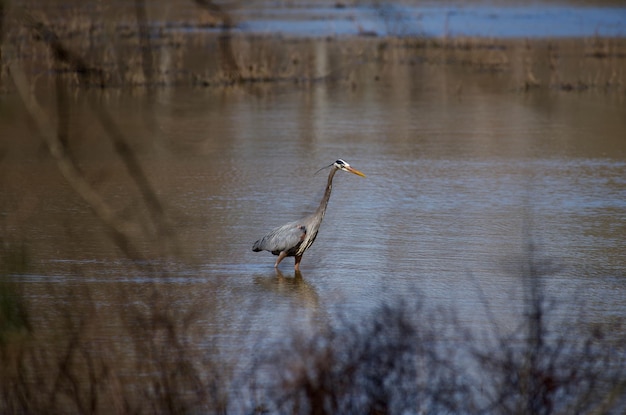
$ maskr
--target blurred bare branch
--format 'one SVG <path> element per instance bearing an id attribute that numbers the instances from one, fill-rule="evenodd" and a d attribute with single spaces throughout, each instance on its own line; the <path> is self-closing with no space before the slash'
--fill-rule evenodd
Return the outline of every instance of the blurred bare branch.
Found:
<path id="1" fill-rule="evenodd" d="M 30 28 L 37 37 L 40 40 L 47 44 L 53 54 L 56 61 L 67 63 L 74 72 L 78 75 L 83 83 L 87 85 L 96 85 L 104 88 L 106 83 L 104 71 L 99 68 L 93 67 L 86 62 L 79 54 L 75 53 L 64 46 L 57 35 L 42 22 L 37 20 L 29 13 L 22 8 L 17 15 L 26 27 Z"/>
<path id="2" fill-rule="evenodd" d="M 197 6 L 206 10 L 210 13 L 216 15 L 218 19 L 222 22 L 221 34 L 218 38 L 219 51 L 223 69 L 227 77 L 231 82 L 238 83 L 243 81 L 241 71 L 234 55 L 230 31 L 233 26 L 233 21 L 229 14 L 221 7 L 210 0 L 193 0 Z"/>
<path id="3" fill-rule="evenodd" d="M 141 61 L 144 79 L 144 83 L 150 88 L 153 83 L 153 62 L 152 49 L 150 39 L 150 31 L 146 9 L 145 0 L 135 0 L 134 5 L 138 29 L 139 39 L 139 43 L 142 59 Z"/>
<path id="4" fill-rule="evenodd" d="M 106 204 L 89 185 L 82 175 L 76 163 L 72 161 L 68 149 L 67 137 L 63 130 L 66 124 L 61 117 L 57 136 L 53 136 L 51 126 L 44 112 L 28 91 L 26 78 L 18 63 L 14 61 L 11 65 L 13 77 L 20 94 L 31 114 L 36 120 L 40 130 L 44 135 L 51 151 L 63 170 L 66 180 L 71 181 L 75 190 L 88 202 L 110 229 L 118 246 L 132 258 L 139 258 L 138 251 L 132 247 L 130 236 L 121 231 L 124 227 Z M 87 94 L 91 110 L 100 122 L 112 144 L 115 151 L 123 162 L 131 178 L 135 183 L 148 209 L 156 235 L 154 239 L 161 245 L 163 254 L 177 252 L 178 248 L 173 231 L 166 216 L 165 211 L 141 165 L 124 134 L 107 110 L 103 108 L 93 94 Z M 103 71 L 89 66 L 83 58 L 64 47 L 56 35 L 41 22 L 37 20 L 25 11 L 22 12 L 24 20 L 50 48 L 58 62 L 66 64 L 77 74 L 81 83 L 85 86 L 92 85 L 94 77 L 98 80 L 97 84 L 104 87 L 105 79 Z M 63 116 L 63 92 L 58 80 L 57 92 L 58 114 Z M 143 4 L 138 0 L 137 7 L 138 16 L 142 16 L 145 11 L 141 11 Z M 144 66 L 145 70 L 149 72 L 149 68 Z M 151 59 L 150 55 L 144 58 Z"/>
<path id="5" fill-rule="evenodd" d="M 5 16 L 5 0 L 0 0 L 0 92 L 3 86 L 4 73 L 3 54 L 3 48 L 5 32 L 4 24 Z"/>
<path id="6" fill-rule="evenodd" d="M 70 186 L 80 195 L 106 226 L 120 249 L 131 259 L 140 259 L 141 255 L 132 242 L 132 237 L 128 231 L 132 226 L 117 216 L 113 210 L 99 194 L 92 188 L 66 150 L 66 146 L 55 132 L 53 125 L 30 91 L 26 77 L 18 63 L 14 62 L 10 64 L 10 74 L 14 81 L 16 88 L 36 126 L 39 134 L 47 144 L 50 153 L 57 163 L 59 170 Z"/>
<path id="7" fill-rule="evenodd" d="M 218 20 L 222 22 L 222 27 L 229 29 L 233 27 L 233 23 L 232 19 L 229 14 L 225 12 L 221 6 L 217 5 L 211 0 L 193 0 L 197 6 L 206 10 L 210 13 L 215 15 Z"/>

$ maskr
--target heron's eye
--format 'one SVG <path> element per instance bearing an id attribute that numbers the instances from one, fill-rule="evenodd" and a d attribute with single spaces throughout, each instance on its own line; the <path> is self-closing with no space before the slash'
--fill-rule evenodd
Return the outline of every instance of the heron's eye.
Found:
<path id="1" fill-rule="evenodd" d="M 334 163 L 340 166 L 344 166 L 345 164 L 346 163 L 342 160 L 340 159 L 338 160 Z"/>

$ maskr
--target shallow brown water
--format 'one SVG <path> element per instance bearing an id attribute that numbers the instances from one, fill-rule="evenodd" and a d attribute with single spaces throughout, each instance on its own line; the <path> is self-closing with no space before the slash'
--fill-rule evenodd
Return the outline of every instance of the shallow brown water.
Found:
<path id="1" fill-rule="evenodd" d="M 296 327 L 335 318 L 335 314 L 364 315 L 383 301 L 393 302 L 402 297 L 419 298 L 431 306 L 456 310 L 462 322 L 479 329 L 490 328 L 484 309 L 493 310 L 506 331 L 522 316 L 524 292 L 519 270 L 529 261 L 528 242 L 533 240 L 536 255 L 553 263 L 545 278 L 547 290 L 558 302 L 561 319 L 581 318 L 596 324 L 626 319 L 626 108 L 622 97 L 609 93 L 571 93 L 546 89 L 518 92 L 492 73 L 465 73 L 457 67 L 388 65 L 373 70 L 368 65 L 353 84 L 324 82 L 301 85 L 280 84 L 206 89 L 157 89 L 148 105 L 144 95 L 107 90 L 101 102 L 125 131 L 171 221 L 178 253 L 162 260 L 156 240 L 138 238 L 153 273 L 128 264 L 87 205 L 81 201 L 62 178 L 15 96 L 4 96 L 0 122 L 0 186 L 3 240 L 11 244 L 25 243 L 31 260 L 26 274 L 11 277 L 22 282 L 25 294 L 40 317 L 62 302 L 79 312 L 91 299 L 111 313 L 123 306 L 128 297 L 119 295 L 121 286 L 138 301 L 149 298 L 146 289 L 155 285 L 182 306 L 198 302 L 206 306 L 199 318 L 200 346 L 216 343 L 227 360 L 245 360 L 261 347 L 280 341 Z M 91 184 L 131 222 L 147 223 L 138 192 L 86 104 L 86 95 L 99 91 L 81 91 L 71 98 L 71 146 Z M 328 211 L 318 238 L 302 261 L 302 278 L 294 278 L 292 259 L 282 262 L 279 275 L 273 269 L 274 256 L 250 251 L 253 242 L 273 227 L 306 214 L 317 206 L 327 175 L 314 171 L 341 157 L 366 174 L 366 178 L 338 173 Z M 125 335 L 114 318 L 101 328 L 111 338 Z M 72 294 L 88 291 L 90 298 Z"/>
<path id="2" fill-rule="evenodd" d="M 154 128 L 145 128 L 141 115 L 141 99 L 123 94 L 110 99 L 110 107 L 123 126 L 127 126 L 155 189 L 173 215 L 182 255 L 181 273 L 193 281 L 223 277 L 247 287 L 260 277 L 274 278 L 271 255 L 252 253 L 250 244 L 270 228 L 313 210 L 323 190 L 326 173 L 312 173 L 340 156 L 367 173 L 367 179 L 338 174 L 328 213 L 317 241 L 303 259 L 303 276 L 324 297 L 337 295 L 362 308 L 374 303 L 387 293 L 413 286 L 444 302 L 455 295 L 472 297 L 464 288 L 469 273 L 489 287 L 507 280 L 506 262 L 523 254 L 525 226 L 544 254 L 564 265 L 553 279 L 570 287 L 620 287 L 624 274 L 625 152 L 623 106 L 606 96 L 557 93 L 541 94 L 496 93 L 480 87 L 467 88 L 459 96 L 444 92 L 435 74 L 427 86 L 374 83 L 351 90 L 321 84 L 306 88 L 268 88 L 261 97 L 236 88 L 219 94 L 202 90 L 171 91 L 156 100 Z M 64 262 L 109 261 L 117 252 L 92 215 L 64 183 L 42 146 L 34 140 L 28 149 L 17 148 L 32 139 L 20 117 L 3 121 L 15 139 L 5 145 L 2 174 L 6 234 L 29 243 L 41 278 Z M 93 154 L 88 136 L 77 147 L 98 188 L 114 203 L 125 204 L 135 191 L 106 144 L 99 143 L 105 151 Z M 624 305 L 618 288 L 597 297 L 608 310 Z M 284 263 L 282 269 L 290 276 L 292 263 Z"/>

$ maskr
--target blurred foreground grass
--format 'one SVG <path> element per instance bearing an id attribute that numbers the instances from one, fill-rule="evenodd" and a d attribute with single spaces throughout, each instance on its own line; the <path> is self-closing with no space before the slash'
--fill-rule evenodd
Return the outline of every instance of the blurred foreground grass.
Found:
<path id="1" fill-rule="evenodd" d="M 125 306 L 112 313 L 100 306 L 89 289 L 61 285 L 48 294 L 58 299 L 58 305 L 52 310 L 40 310 L 34 297 L 27 301 L 20 291 L 27 288 L 15 272 L 24 272 L 28 268 L 12 269 L 10 255 L 3 256 L 0 291 L 0 412 L 10 414 L 162 414 L 423 414 L 621 414 L 626 408 L 626 378 L 622 369 L 626 363 L 626 332 L 623 325 L 597 325 L 593 330 L 577 321 L 584 313 L 559 322 L 560 303 L 547 296 L 542 287 L 553 271 L 530 242 L 516 277 L 525 292 L 525 310 L 512 330 L 499 327 L 494 317 L 489 333 L 475 333 L 459 321 L 454 310 L 426 308 L 417 291 L 378 305 L 368 316 L 357 316 L 351 313 L 306 330 L 295 330 L 267 351 L 258 350 L 244 376 L 233 376 L 234 362 L 220 360 L 212 345 L 214 340 L 201 319 L 210 299 L 199 302 L 180 301 L 153 279 L 142 284 L 147 295 L 139 297 L 125 285 L 118 284 L 115 296 Z M 120 328 L 112 337 L 106 328 L 114 322 Z M 136 265 L 134 273 L 141 272 L 142 265 Z"/>

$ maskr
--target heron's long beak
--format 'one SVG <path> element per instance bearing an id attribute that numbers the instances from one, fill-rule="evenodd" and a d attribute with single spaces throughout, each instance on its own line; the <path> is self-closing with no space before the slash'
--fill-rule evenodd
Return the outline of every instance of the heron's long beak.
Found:
<path id="1" fill-rule="evenodd" d="M 353 168 L 350 166 L 348 166 L 347 169 L 350 172 L 362 177 L 366 177 L 365 174 L 364 174 L 358 170 Z"/>

